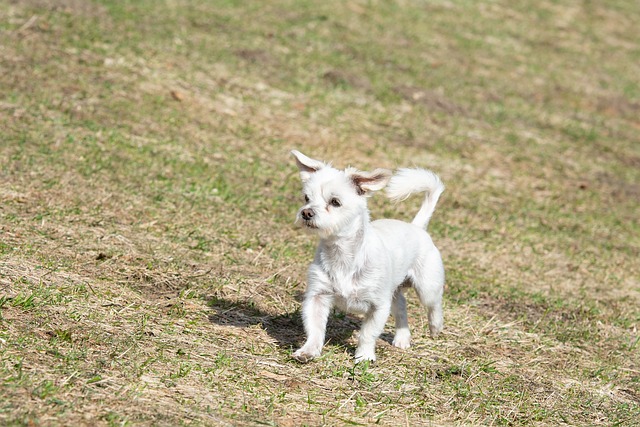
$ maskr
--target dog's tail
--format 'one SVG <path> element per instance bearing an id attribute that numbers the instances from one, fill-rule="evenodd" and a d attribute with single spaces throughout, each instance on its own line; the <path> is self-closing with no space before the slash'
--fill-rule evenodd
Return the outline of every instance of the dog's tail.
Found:
<path id="1" fill-rule="evenodd" d="M 444 190 L 445 186 L 437 175 L 431 171 L 417 168 L 415 169 L 404 168 L 399 170 L 391 179 L 386 189 L 388 197 L 396 201 L 404 200 L 412 194 L 422 192 L 426 192 L 427 194 L 423 203 L 412 223 L 424 229 L 428 224 L 440 196 Z"/>

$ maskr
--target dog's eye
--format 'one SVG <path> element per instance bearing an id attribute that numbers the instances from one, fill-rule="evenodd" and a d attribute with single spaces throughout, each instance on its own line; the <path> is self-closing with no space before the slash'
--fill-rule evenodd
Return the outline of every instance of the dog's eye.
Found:
<path id="1" fill-rule="evenodd" d="M 308 196 L 306 195 L 304 195 L 304 199 L 306 203 L 309 203 L 310 200 Z"/>
<path id="2" fill-rule="evenodd" d="M 330 201 L 330 205 L 334 207 L 340 207 L 342 205 L 339 199 L 338 199 L 334 197 Z"/>

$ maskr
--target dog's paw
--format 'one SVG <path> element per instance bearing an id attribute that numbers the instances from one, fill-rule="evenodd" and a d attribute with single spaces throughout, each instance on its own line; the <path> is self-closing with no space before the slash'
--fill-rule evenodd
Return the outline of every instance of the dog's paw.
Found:
<path id="1" fill-rule="evenodd" d="M 300 349 L 293 353 L 292 357 L 296 360 L 301 363 L 307 363 L 311 361 L 317 357 L 318 356 Z"/>
<path id="2" fill-rule="evenodd" d="M 440 322 L 440 324 L 432 325 L 429 326 L 430 332 L 430 334 L 432 338 L 436 338 L 442 331 L 443 330 L 443 326 Z"/>
<path id="3" fill-rule="evenodd" d="M 361 351 L 357 350 L 355 356 L 355 362 L 356 364 L 367 361 L 371 362 L 375 362 L 376 361 L 376 357 L 374 352 L 372 351 Z"/>
<path id="4" fill-rule="evenodd" d="M 409 333 L 404 333 L 401 331 L 397 331 L 392 344 L 396 347 L 402 349 L 408 349 L 410 346 L 411 341 L 411 337 Z"/>

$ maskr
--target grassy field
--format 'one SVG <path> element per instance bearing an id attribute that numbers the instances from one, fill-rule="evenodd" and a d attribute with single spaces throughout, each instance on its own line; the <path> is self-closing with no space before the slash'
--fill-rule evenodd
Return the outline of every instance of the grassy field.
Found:
<path id="1" fill-rule="evenodd" d="M 284 427 L 306 425 L 537 425 L 640 426 L 640 10 L 636 1 L 409 1 L 216 1 L 0 0 L 0 425 L 274 425 Z M 409 293 L 409 316 L 415 342 L 405 352 L 391 346 L 392 322 L 379 341 L 377 364 L 354 366 L 352 359 L 360 319 L 337 312 L 330 319 L 329 341 L 321 359 L 303 366 L 290 356 L 304 338 L 299 311 L 306 271 L 317 242 L 292 224 L 303 197 L 296 168 L 288 151 L 295 148 L 313 157 L 361 168 L 419 166 L 437 171 L 447 186 L 429 229 L 444 258 L 447 275 L 444 334 L 434 340 L 429 337 L 425 312 Z M 369 200 L 373 217 L 412 218 L 421 202 L 416 198 L 394 206 L 380 194 Z"/>

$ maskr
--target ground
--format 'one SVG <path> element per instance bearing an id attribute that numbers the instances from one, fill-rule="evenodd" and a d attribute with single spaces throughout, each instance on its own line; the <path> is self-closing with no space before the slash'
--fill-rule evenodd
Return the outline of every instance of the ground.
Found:
<path id="1" fill-rule="evenodd" d="M 631 1 L 358 1 L 163 1 L 0 0 L 0 424 L 7 425 L 525 425 L 640 425 L 640 223 L 640 9 Z M 308 364 L 295 363 L 290 354 L 305 340 L 298 308 L 316 241 L 292 222 L 303 199 L 291 148 L 341 167 L 427 167 L 439 173 L 447 188 L 428 227 L 446 266 L 445 331 L 436 339 L 429 338 L 426 314 L 412 294 L 408 294 L 413 346 L 405 351 L 392 347 L 392 319 L 378 343 L 376 364 L 352 364 L 359 318 L 337 312 L 331 315 L 328 342 L 320 359 Z M 380 193 L 369 200 L 372 217 L 412 218 L 421 202 L 416 197 L 394 205 Z"/>

